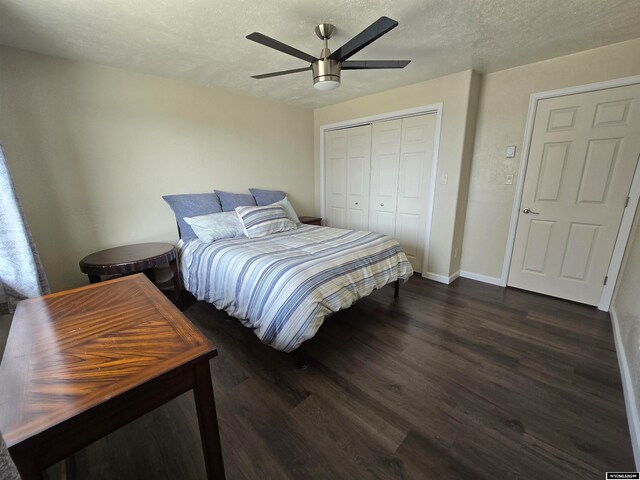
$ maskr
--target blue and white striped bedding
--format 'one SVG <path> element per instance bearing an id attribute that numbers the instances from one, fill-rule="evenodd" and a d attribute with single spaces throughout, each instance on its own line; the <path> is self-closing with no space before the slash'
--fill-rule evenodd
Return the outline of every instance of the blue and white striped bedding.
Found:
<path id="1" fill-rule="evenodd" d="M 313 337 L 327 316 L 349 306 L 357 300 L 368 295 L 374 290 L 399 279 L 406 280 L 414 273 L 397 240 L 377 233 L 303 225 L 297 229 L 253 239 L 244 237 L 221 240 L 208 244 L 195 239 L 178 244 L 184 287 L 199 299 L 213 304 L 239 320 L 246 326 L 253 329 L 262 342 L 279 350 L 290 352 L 303 342 Z"/>

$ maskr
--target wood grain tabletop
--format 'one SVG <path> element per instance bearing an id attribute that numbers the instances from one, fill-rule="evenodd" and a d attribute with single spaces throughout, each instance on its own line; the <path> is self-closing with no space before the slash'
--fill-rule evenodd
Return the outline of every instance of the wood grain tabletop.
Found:
<path id="1" fill-rule="evenodd" d="M 20 302 L 15 313 L 0 371 L 0 431 L 10 447 L 170 371 L 188 367 L 199 359 L 216 356 L 216 349 L 144 275 L 139 274 Z"/>

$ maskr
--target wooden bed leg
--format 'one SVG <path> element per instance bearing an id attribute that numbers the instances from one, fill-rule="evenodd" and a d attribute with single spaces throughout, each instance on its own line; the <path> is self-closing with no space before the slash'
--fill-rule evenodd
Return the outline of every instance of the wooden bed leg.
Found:
<path id="1" fill-rule="evenodd" d="M 297 366 L 298 369 L 306 369 L 308 366 L 306 362 L 306 356 L 302 348 L 303 347 L 299 347 L 294 351 L 296 352 Z"/>
<path id="2" fill-rule="evenodd" d="M 400 285 L 400 281 L 399 279 L 394 282 L 394 298 L 399 298 Z"/>

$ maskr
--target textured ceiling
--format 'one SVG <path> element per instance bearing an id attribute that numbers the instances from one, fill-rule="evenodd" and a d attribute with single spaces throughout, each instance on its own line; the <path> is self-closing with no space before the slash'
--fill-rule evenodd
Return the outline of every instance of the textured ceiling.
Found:
<path id="1" fill-rule="evenodd" d="M 179 79 L 205 86 L 221 87 L 236 92 L 310 108 L 326 105 L 472 68 L 485 73 L 640 37 L 640 0 L 355 0 L 351 1 L 253 0 L 0 0 L 0 44 L 67 58 L 98 62 L 125 69 Z M 333 92 L 314 91 L 310 72 L 264 80 L 252 80 L 249 75 L 305 66 L 305 62 L 244 39 L 248 33 L 259 31 L 316 56 L 320 52 L 321 42 L 313 32 L 314 25 L 323 22 L 336 24 L 337 30 L 329 45 L 334 50 L 383 14 L 397 20 L 401 25 L 350 59 L 411 59 L 412 63 L 403 70 L 355 71 L 343 72 L 342 86 Z"/>

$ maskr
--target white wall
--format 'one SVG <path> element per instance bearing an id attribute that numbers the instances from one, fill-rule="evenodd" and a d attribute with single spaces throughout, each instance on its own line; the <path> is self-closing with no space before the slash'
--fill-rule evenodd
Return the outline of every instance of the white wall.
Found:
<path id="1" fill-rule="evenodd" d="M 640 218 L 636 211 L 635 223 L 631 233 L 629 243 L 625 252 L 624 267 L 619 276 L 616 294 L 611 309 L 611 314 L 614 327 L 616 346 L 620 363 L 624 389 L 628 420 L 630 425 L 636 465 L 640 468 L 640 421 L 637 414 L 640 409 L 640 276 Z"/>
<path id="2" fill-rule="evenodd" d="M 512 174 L 517 178 L 522 152 L 522 145 L 530 94 L 537 92 L 596 82 L 640 74 L 640 39 L 634 40 L 485 75 L 482 80 L 465 227 L 461 270 L 496 278 L 501 276 L 516 185 L 505 185 L 506 174 Z M 504 152 L 507 145 L 518 145 L 518 152 L 515 158 L 506 160 Z"/>
<path id="3" fill-rule="evenodd" d="M 320 127 L 324 125 L 436 103 L 443 102 L 442 128 L 437 172 L 438 176 L 446 173 L 448 177 L 448 185 L 436 185 L 430 249 L 428 257 L 428 272 L 445 277 L 455 272 L 455 229 L 456 217 L 461 211 L 458 207 L 459 189 L 464 171 L 463 165 L 465 137 L 467 133 L 467 118 L 470 107 L 469 100 L 473 84 L 478 80 L 470 70 L 428 81 L 358 98 L 353 100 L 314 110 L 315 165 L 316 179 L 316 213 L 320 214 Z M 461 244 L 462 238 L 461 234 L 458 239 Z"/>
<path id="4" fill-rule="evenodd" d="M 123 244 L 148 241 L 176 241 L 176 227 L 171 211 L 160 197 L 165 194 L 210 191 L 214 188 L 241 192 L 252 186 L 286 190 L 299 214 L 311 214 L 314 209 L 313 115 L 311 111 L 160 78 L 133 73 L 94 64 L 70 61 L 0 46 L 0 138 L 24 210 L 53 289 L 59 290 L 87 282 L 79 270 L 78 261 L 92 251 Z"/>

